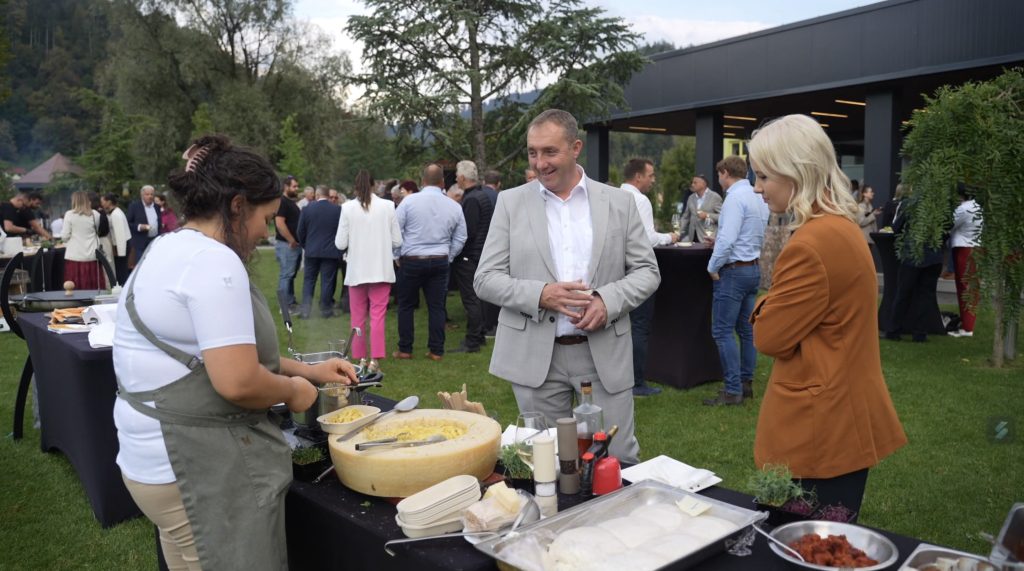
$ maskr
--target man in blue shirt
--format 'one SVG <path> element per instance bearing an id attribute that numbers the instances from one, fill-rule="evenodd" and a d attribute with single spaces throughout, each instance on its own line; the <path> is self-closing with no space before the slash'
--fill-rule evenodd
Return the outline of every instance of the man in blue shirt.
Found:
<path id="1" fill-rule="evenodd" d="M 466 222 L 459 204 L 445 196 L 442 189 L 444 181 L 442 168 L 435 164 L 425 166 L 422 175 L 422 187 L 419 192 L 406 196 L 396 210 L 396 217 L 404 240 L 400 248 L 399 265 L 401 276 L 396 285 L 396 297 L 398 305 L 398 350 L 392 356 L 399 359 L 411 359 L 414 334 L 413 313 L 422 288 L 428 309 L 428 358 L 439 362 L 444 354 L 445 332 L 445 302 L 451 262 L 462 250 L 467 238 Z"/>
<path id="2" fill-rule="evenodd" d="M 756 361 L 752 327 L 749 321 L 760 282 L 759 258 L 769 213 L 767 206 L 760 196 L 756 195 L 746 178 L 747 168 L 744 159 L 734 155 L 721 160 L 716 166 L 719 182 L 727 193 L 718 220 L 718 234 L 713 240 L 714 250 L 707 269 L 713 282 L 713 319 L 712 332 L 719 350 L 725 385 L 716 398 L 704 400 L 705 406 L 740 405 L 744 398 L 753 398 L 752 382 Z M 734 331 L 740 340 L 738 348 Z"/>

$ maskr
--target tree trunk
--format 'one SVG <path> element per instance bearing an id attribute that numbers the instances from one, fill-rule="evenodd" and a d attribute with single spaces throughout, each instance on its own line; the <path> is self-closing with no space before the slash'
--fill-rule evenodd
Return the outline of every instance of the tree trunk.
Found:
<path id="1" fill-rule="evenodd" d="M 1002 368 L 1004 364 L 1004 333 L 1005 329 L 1004 318 L 1004 292 L 1005 284 L 1000 280 L 993 299 L 993 306 L 995 314 L 995 320 L 993 340 L 993 346 L 992 363 L 995 368 Z"/>
<path id="2" fill-rule="evenodd" d="M 472 20 L 472 15 L 466 23 L 470 56 L 470 65 L 469 74 L 471 85 L 471 127 L 473 139 L 473 159 L 481 175 L 487 167 L 484 125 L 484 116 L 481 85 L 482 81 L 480 65 L 480 59 L 477 22 Z"/>

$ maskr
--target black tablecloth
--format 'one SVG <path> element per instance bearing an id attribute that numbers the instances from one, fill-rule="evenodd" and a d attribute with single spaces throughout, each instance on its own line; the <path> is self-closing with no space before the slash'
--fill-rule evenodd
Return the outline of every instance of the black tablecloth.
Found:
<path id="1" fill-rule="evenodd" d="M 495 562 L 460 537 L 393 546 L 394 557 L 388 555 L 383 548 L 385 541 L 405 537 L 395 520 L 396 508 L 387 501 L 352 491 L 341 485 L 337 478 L 332 476 L 317 484 L 293 482 L 287 498 L 287 518 L 289 561 L 291 570 L 353 569 L 437 571 L 448 570 L 495 570 Z M 695 568 L 705 570 L 787 570 L 792 568 L 772 552 L 763 538 L 755 540 L 751 556 L 737 557 L 723 552 L 712 556 Z M 749 509 L 755 509 L 752 496 L 714 486 L 702 492 L 706 496 Z M 879 530 L 895 543 L 903 561 L 921 541 Z M 559 495 L 559 509 L 563 511 L 582 502 L 578 495 Z M 376 397 L 374 405 L 389 409 L 394 402 Z M 683 569 L 682 564 L 670 569 Z"/>
<path id="2" fill-rule="evenodd" d="M 707 272 L 707 264 L 711 255 L 711 249 L 699 244 L 686 248 L 672 246 L 654 248 L 661 274 L 661 283 L 656 294 L 655 307 L 648 345 L 647 378 L 679 388 L 689 388 L 706 382 L 720 380 L 722 376 L 717 347 L 711 334 L 712 314 L 712 282 Z"/>
<path id="3" fill-rule="evenodd" d="M 895 246 L 896 236 L 891 233 L 870 233 L 881 261 L 883 276 L 883 292 L 882 299 L 878 312 L 879 331 L 888 332 L 900 330 L 910 332 L 913 328 L 908 323 L 894 324 L 892 320 L 892 311 L 896 296 L 899 271 L 901 263 L 896 254 Z M 927 302 L 928 312 L 925 318 L 925 331 L 930 334 L 942 335 L 946 334 L 938 305 L 936 291 L 933 287 L 930 291 L 930 298 Z"/>
<path id="4" fill-rule="evenodd" d="M 21 313 L 17 320 L 24 333 L 35 370 L 41 426 L 41 447 L 43 451 L 59 450 L 67 456 L 79 477 L 96 518 L 105 528 L 141 514 L 124 485 L 115 460 L 119 448 L 113 420 L 113 406 L 116 388 L 110 349 L 92 349 L 85 333 L 58 335 L 47 331 L 48 317 L 41 313 Z"/>

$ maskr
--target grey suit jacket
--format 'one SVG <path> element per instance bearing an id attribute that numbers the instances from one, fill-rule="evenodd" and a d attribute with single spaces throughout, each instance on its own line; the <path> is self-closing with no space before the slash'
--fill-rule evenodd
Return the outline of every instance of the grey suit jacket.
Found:
<path id="1" fill-rule="evenodd" d="M 702 221 L 698 216 L 698 211 L 706 212 L 711 219 L 717 232 L 717 224 L 723 201 L 722 196 L 708 188 L 705 192 L 705 199 L 698 210 L 698 197 L 694 192 L 688 197 L 686 208 L 682 215 L 680 233 L 680 240 L 693 240 L 704 243 L 705 239 L 702 229 Z"/>
<path id="2" fill-rule="evenodd" d="M 557 312 L 539 308 L 541 292 L 545 284 L 558 281 L 556 268 L 550 252 L 545 206 L 538 181 L 500 192 L 474 282 L 475 291 L 480 298 L 501 307 L 490 372 L 513 383 L 536 388 L 546 380 L 553 352 Z M 646 235 L 632 195 L 587 178 L 587 186 L 593 229 L 593 243 L 588 275 L 594 288 L 607 306 L 608 318 L 604 329 L 589 333 L 589 345 L 599 378 L 608 391 L 617 392 L 633 387 L 632 358 L 629 312 L 655 293 L 660 282 L 660 274 L 652 248 Z"/>

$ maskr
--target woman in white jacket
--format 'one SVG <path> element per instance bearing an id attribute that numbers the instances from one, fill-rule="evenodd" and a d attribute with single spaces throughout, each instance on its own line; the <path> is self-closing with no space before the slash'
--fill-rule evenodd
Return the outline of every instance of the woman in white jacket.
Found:
<path id="1" fill-rule="evenodd" d="M 101 269 L 96 260 L 96 252 L 99 244 L 98 231 L 100 214 L 92 210 L 89 195 L 84 190 L 72 193 L 72 210 L 67 211 L 64 216 L 61 237 L 66 246 L 65 253 L 64 280 L 74 282 L 76 289 L 83 290 L 99 289 L 101 282 Z"/>
<path id="2" fill-rule="evenodd" d="M 961 324 L 957 331 L 951 331 L 947 334 L 954 337 L 972 337 L 975 323 L 975 314 L 973 308 L 977 303 L 977 288 L 970 288 L 970 281 L 976 281 L 976 268 L 973 258 L 973 249 L 980 245 L 979 238 L 982 227 L 982 220 L 980 208 L 976 201 L 969 196 L 966 185 L 960 183 L 957 190 L 962 202 L 955 210 L 953 226 L 950 235 L 950 244 L 953 255 L 957 295 Z"/>
<path id="3" fill-rule="evenodd" d="M 386 356 L 385 319 L 391 286 L 395 281 L 393 250 L 402 244 L 402 237 L 395 213 L 395 203 L 378 198 L 372 191 L 375 182 L 366 170 L 360 170 L 356 176 L 354 192 L 355 200 L 348 200 L 343 206 L 335 244 L 339 250 L 347 250 L 347 269 L 343 283 L 349 287 L 350 325 L 366 331 L 367 313 L 370 319 L 370 333 L 369 370 L 375 370 L 379 367 L 377 360 Z M 350 354 L 366 365 L 367 350 L 366 335 L 354 337 Z"/>

